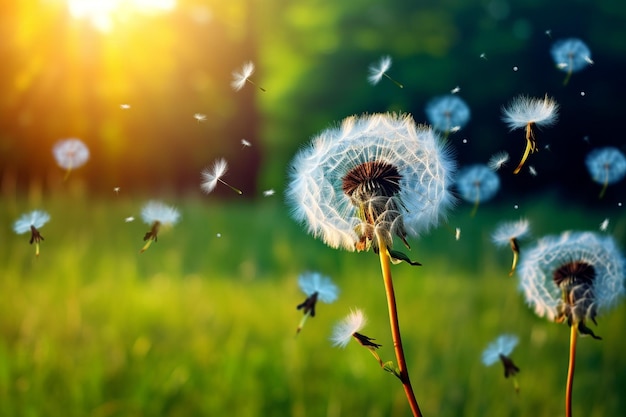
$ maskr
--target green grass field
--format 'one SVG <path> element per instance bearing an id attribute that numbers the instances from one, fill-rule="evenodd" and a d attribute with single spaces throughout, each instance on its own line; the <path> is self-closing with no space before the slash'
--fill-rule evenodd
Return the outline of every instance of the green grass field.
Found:
<path id="1" fill-rule="evenodd" d="M 0 408 L 1 416 L 329 416 L 409 416 L 410 412 L 400 382 L 380 369 L 370 353 L 352 341 L 345 349 L 333 348 L 328 340 L 333 325 L 355 307 L 363 308 L 370 320 L 363 332 L 383 345 L 379 352 L 384 361 L 394 359 L 378 256 L 333 250 L 313 238 L 290 219 L 280 196 L 243 203 L 223 203 L 210 198 L 161 199 L 181 209 L 181 223 L 163 232 L 146 253 L 138 254 L 148 227 L 140 221 L 139 212 L 144 200 L 120 196 L 106 200 L 89 200 L 80 193 L 68 193 L 53 197 L 32 193 L 17 199 L 4 197 L 0 209 Z M 534 237 L 569 229 L 596 230 L 605 217 L 612 219 L 609 228 L 623 248 L 626 237 L 626 217 L 621 209 L 607 213 L 560 206 L 557 201 L 544 198 L 512 204 L 485 204 L 472 219 L 469 205 L 460 205 L 444 226 L 412 242 L 411 256 L 424 266 L 394 265 L 393 271 L 407 360 L 417 398 L 425 416 L 563 416 L 570 329 L 534 316 L 517 289 L 517 279 L 508 277 L 511 253 L 494 247 L 488 237 L 499 221 L 529 217 Z M 572 410 L 576 416 L 598 417 L 623 415 L 626 404 L 623 388 L 626 383 L 626 308 L 623 303 L 591 326 L 604 340 L 580 339 Z M 331 277 L 342 290 L 337 303 L 319 305 L 316 318 L 309 319 L 297 338 L 294 332 L 302 314 L 294 307 L 305 298 L 296 284 L 299 273 L 313 269 Z M 521 341 L 511 356 L 522 370 L 518 378 L 521 390 L 516 395 L 511 381 L 504 378 L 501 364 L 485 367 L 479 359 L 486 345 L 503 332 L 518 334 Z M 37 208 L 47 209 L 53 219 L 40 230 L 45 238 L 37 260 L 27 235 L 14 235 L 10 226 L 21 213 Z M 461 240 L 454 241 L 454 227 L 462 228 Z M 137 220 L 127 223 L 123 220 L 132 214 Z"/>

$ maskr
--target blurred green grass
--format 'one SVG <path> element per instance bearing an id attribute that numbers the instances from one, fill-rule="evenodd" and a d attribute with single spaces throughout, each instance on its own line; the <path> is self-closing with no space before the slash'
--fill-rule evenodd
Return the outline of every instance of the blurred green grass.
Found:
<path id="1" fill-rule="evenodd" d="M 410 416 L 400 382 L 380 369 L 368 351 L 352 342 L 344 349 L 333 348 L 328 340 L 333 325 L 353 307 L 363 308 L 370 320 L 363 332 L 383 345 L 379 352 L 384 361 L 394 359 L 378 258 L 371 253 L 359 254 L 333 250 L 313 238 L 290 219 L 280 197 L 244 202 L 216 202 L 210 198 L 162 199 L 182 210 L 182 221 L 164 232 L 145 254 L 138 254 L 147 225 L 141 223 L 139 212 L 144 199 L 120 197 L 90 200 L 80 192 L 47 196 L 36 194 L 2 200 L 0 219 L 0 415 L 7 416 L 330 416 Z M 568 229 L 595 230 L 605 217 L 612 219 L 609 228 L 624 247 L 626 220 L 622 211 L 593 211 L 580 207 L 562 207 L 558 199 L 540 196 L 528 201 L 481 206 L 473 219 L 468 215 L 472 207 L 460 205 L 446 225 L 412 242 L 411 257 L 423 263 L 423 267 L 395 266 L 393 272 L 408 364 L 417 398 L 426 416 L 551 416 L 564 414 L 564 389 L 568 356 L 568 328 L 536 317 L 523 301 L 514 278 L 509 278 L 510 252 L 493 247 L 488 236 L 499 221 L 529 217 L 535 237 Z M 574 394 L 574 414 L 589 416 L 621 415 L 626 404 L 622 388 L 626 382 L 625 308 L 623 304 L 600 319 L 596 331 L 605 340 L 580 340 Z M 294 307 L 305 298 L 296 285 L 299 273 L 312 269 L 332 277 L 342 290 L 338 302 L 321 306 L 297 338 L 294 331 L 302 315 Z M 521 342 L 511 356 L 520 367 L 520 394 L 515 393 L 511 381 L 505 380 L 500 364 L 485 368 L 480 361 L 481 351 L 503 332 L 518 334 Z M 40 230 L 45 238 L 37 260 L 26 235 L 13 235 L 11 225 L 20 213 L 39 207 L 48 210 L 53 219 Z M 454 227 L 461 227 L 461 240 L 454 241 Z M 123 220 L 132 214 L 137 220 L 127 223 Z"/>

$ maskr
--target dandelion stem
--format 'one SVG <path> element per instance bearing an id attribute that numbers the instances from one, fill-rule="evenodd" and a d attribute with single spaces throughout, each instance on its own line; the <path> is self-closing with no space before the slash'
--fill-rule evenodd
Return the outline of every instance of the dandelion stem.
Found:
<path id="1" fill-rule="evenodd" d="M 267 92 L 265 91 L 267 90 L 257 84 L 251 80 L 250 79 L 246 79 L 246 81 L 258 88 L 263 92 Z"/>
<path id="2" fill-rule="evenodd" d="M 530 153 L 534 151 L 535 146 L 532 131 L 532 125 L 529 123 L 526 127 L 526 147 L 523 155 L 517 167 L 513 172 L 513 174 L 518 174 L 523 166 L 526 160 Z"/>
<path id="3" fill-rule="evenodd" d="M 235 192 L 240 195 L 244 194 L 243 193 L 242 191 L 234 187 L 222 180 L 218 178 L 218 181 L 225 185 Z"/>
<path id="4" fill-rule="evenodd" d="M 414 417 L 421 417 L 422 415 L 420 410 L 411 384 L 404 354 L 400 331 L 394 290 L 390 266 L 390 255 L 386 244 L 384 238 L 377 234 L 377 238 L 379 246 L 379 256 L 388 305 L 390 324 L 400 379 L 402 383 L 410 406 Z"/>
<path id="5" fill-rule="evenodd" d="M 574 379 L 575 365 L 575 359 L 577 342 L 578 330 L 578 324 L 572 324 L 570 331 L 570 352 L 568 373 L 567 380 L 565 405 L 566 411 L 566 417 L 571 417 L 572 415 L 571 405 L 573 384 Z"/>
<path id="6" fill-rule="evenodd" d="M 384 76 L 394 83 L 394 84 L 400 88 L 404 88 L 403 84 L 400 83 L 385 73 L 383 73 L 383 77 Z"/>

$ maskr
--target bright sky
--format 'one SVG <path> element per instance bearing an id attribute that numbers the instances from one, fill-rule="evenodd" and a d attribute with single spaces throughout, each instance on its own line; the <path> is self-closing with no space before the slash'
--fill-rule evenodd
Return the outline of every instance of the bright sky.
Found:
<path id="1" fill-rule="evenodd" d="M 176 5 L 176 0 L 67 0 L 68 9 L 71 16 L 77 19 L 84 19 L 89 20 L 94 27 L 101 31 L 106 32 L 110 31 L 115 25 L 115 23 L 129 19 L 134 15 L 139 14 L 147 14 L 162 13 L 170 11 L 174 9 Z"/>

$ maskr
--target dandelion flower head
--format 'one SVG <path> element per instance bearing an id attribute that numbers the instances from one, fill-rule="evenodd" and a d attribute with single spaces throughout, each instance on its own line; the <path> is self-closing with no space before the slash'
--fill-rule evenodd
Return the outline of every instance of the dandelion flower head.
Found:
<path id="1" fill-rule="evenodd" d="M 578 323 L 587 318 L 594 320 L 597 313 L 614 306 L 624 293 L 624 279 L 626 272 L 626 264 L 612 237 L 592 232 L 565 232 L 558 236 L 547 236 L 540 239 L 533 248 L 527 250 L 521 261 L 519 269 L 520 289 L 524 292 L 527 303 L 532 306 L 538 316 L 560 321 L 567 317 L 569 323 Z"/>
<path id="2" fill-rule="evenodd" d="M 300 275 L 298 281 L 300 289 L 308 296 L 310 296 L 317 292 L 317 299 L 325 303 L 332 303 L 337 299 L 339 290 L 329 277 L 321 275 L 320 273 L 314 272 L 308 272 Z"/>
<path id="3" fill-rule="evenodd" d="M 151 225 L 157 222 L 162 225 L 174 225 L 179 221 L 180 215 L 179 211 L 175 208 L 158 201 L 148 201 L 142 209 L 141 214 L 143 221 L 148 224 Z"/>
<path id="4" fill-rule="evenodd" d="M 530 222 L 526 219 L 519 219 L 521 220 L 510 222 L 504 222 L 499 224 L 491 236 L 493 243 L 499 246 L 509 246 L 512 239 L 520 239 L 526 237 L 530 231 Z"/>
<path id="5" fill-rule="evenodd" d="M 367 319 L 364 313 L 359 309 L 353 309 L 343 320 L 336 324 L 333 330 L 331 338 L 333 345 L 344 348 L 351 339 L 354 334 L 362 330 L 367 323 Z"/>
<path id="6" fill-rule="evenodd" d="M 626 158 L 621 151 L 614 147 L 604 147 L 592 150 L 587 156 L 585 160 L 587 168 L 594 182 L 602 184 L 613 184 L 623 179 L 626 174 Z"/>
<path id="7" fill-rule="evenodd" d="M 585 68 L 593 62 L 591 59 L 591 52 L 587 45 L 582 40 L 575 38 L 569 38 L 556 41 L 552 46 L 550 52 L 555 63 L 558 69 L 568 72 L 577 72 Z"/>
<path id="8" fill-rule="evenodd" d="M 16 220 L 13 226 L 13 230 L 18 234 L 23 234 L 31 231 L 31 227 L 38 229 L 45 225 L 50 219 L 50 215 L 46 212 L 42 210 L 35 210 L 28 213 L 23 214 L 18 220 Z"/>
<path id="9" fill-rule="evenodd" d="M 372 65 L 368 68 L 369 72 L 368 80 L 371 84 L 376 85 L 390 68 L 392 64 L 392 58 L 389 56 L 382 56 L 378 64 L 379 65 Z"/>
<path id="10" fill-rule="evenodd" d="M 446 95 L 444 96 L 436 97 L 429 101 L 425 110 L 428 121 L 432 124 L 435 129 L 441 132 L 448 132 L 460 130 L 467 124 L 470 118 L 470 110 L 466 102 L 457 95 Z"/>
<path id="11" fill-rule="evenodd" d="M 88 147 L 79 139 L 72 138 L 59 141 L 53 146 L 53 154 L 57 163 L 61 168 L 70 169 L 77 168 L 83 165 L 88 161 L 90 154 Z"/>
<path id="12" fill-rule="evenodd" d="M 228 169 L 228 164 L 226 160 L 221 158 L 215 161 L 210 169 L 204 169 L 201 174 L 203 181 L 201 184 L 201 189 L 207 193 L 211 193 L 215 188 L 219 180 L 224 176 Z"/>
<path id="13" fill-rule="evenodd" d="M 557 122 L 558 114 L 558 105 L 555 100 L 546 95 L 544 98 L 536 98 L 520 95 L 513 99 L 509 105 L 503 108 L 503 120 L 508 126 L 512 130 L 520 128 L 525 128 L 529 125 L 548 126 L 552 125 Z"/>
<path id="14" fill-rule="evenodd" d="M 500 360 L 500 355 L 508 357 L 516 346 L 518 342 L 518 337 L 514 335 L 506 334 L 501 335 L 494 341 L 489 344 L 482 354 L 482 361 L 484 365 L 489 366 Z"/>
<path id="15" fill-rule="evenodd" d="M 255 66 L 252 61 L 247 61 L 249 62 L 244 63 L 240 71 L 233 71 L 232 76 L 233 74 L 233 79 L 231 82 L 231 87 L 236 91 L 241 90 L 254 72 Z"/>
<path id="16" fill-rule="evenodd" d="M 456 185 L 461 197 L 466 201 L 471 202 L 481 201 L 482 202 L 492 199 L 500 188 L 500 180 L 497 174 L 484 164 L 475 164 L 461 169 L 458 174 Z"/>
<path id="17" fill-rule="evenodd" d="M 406 243 L 405 236 L 418 234 L 436 224 L 454 202 L 448 189 L 455 166 L 447 149 L 441 144 L 437 135 L 428 127 L 415 125 L 411 116 L 386 113 L 348 117 L 338 127 L 328 129 L 313 139 L 312 143 L 297 154 L 290 165 L 290 180 L 285 194 L 295 219 L 307 225 L 310 233 L 332 247 L 350 250 L 368 250 L 371 243 L 378 245 L 374 235 L 381 236 L 390 248 L 393 234 L 397 235 Z"/>

